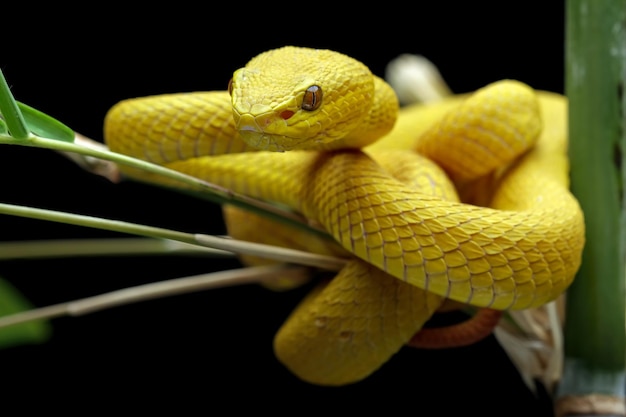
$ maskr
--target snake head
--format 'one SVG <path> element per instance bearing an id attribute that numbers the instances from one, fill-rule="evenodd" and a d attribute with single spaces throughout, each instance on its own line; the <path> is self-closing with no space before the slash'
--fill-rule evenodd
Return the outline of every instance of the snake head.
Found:
<path id="1" fill-rule="evenodd" d="M 244 67 L 235 71 L 229 86 L 236 129 L 247 144 L 259 149 L 274 151 L 285 151 L 295 149 L 315 149 L 342 138 L 357 127 L 368 114 L 372 105 L 374 86 L 373 76 L 368 68 L 357 60 L 333 51 L 288 46 L 262 53 L 254 58 Z"/>

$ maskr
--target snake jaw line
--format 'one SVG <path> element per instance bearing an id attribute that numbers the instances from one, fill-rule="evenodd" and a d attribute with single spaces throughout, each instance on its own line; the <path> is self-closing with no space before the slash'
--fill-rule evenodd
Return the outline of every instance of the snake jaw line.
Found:
<path id="1" fill-rule="evenodd" d="M 245 143 L 259 150 L 281 152 L 299 149 L 307 148 L 307 143 L 316 143 L 323 135 L 317 133 L 317 129 L 311 129 L 309 125 L 305 123 L 298 123 L 299 113 L 283 107 L 269 110 L 265 107 L 261 107 L 262 111 L 243 113 L 237 109 L 233 109 L 235 127 Z M 314 135 L 299 133 L 302 131 L 314 132 Z M 293 136 L 288 135 L 285 133 L 298 134 Z"/>

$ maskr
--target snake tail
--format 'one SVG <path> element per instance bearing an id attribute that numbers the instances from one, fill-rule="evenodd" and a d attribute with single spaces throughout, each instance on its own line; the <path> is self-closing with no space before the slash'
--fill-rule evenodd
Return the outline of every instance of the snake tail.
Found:
<path id="1" fill-rule="evenodd" d="M 424 327 L 411 338 L 407 344 L 407 346 L 424 349 L 440 349 L 460 347 L 471 345 L 476 343 L 491 335 L 494 329 L 498 324 L 503 314 L 503 311 L 484 308 L 478 310 L 473 316 L 466 320 L 456 324 L 439 327 Z"/>

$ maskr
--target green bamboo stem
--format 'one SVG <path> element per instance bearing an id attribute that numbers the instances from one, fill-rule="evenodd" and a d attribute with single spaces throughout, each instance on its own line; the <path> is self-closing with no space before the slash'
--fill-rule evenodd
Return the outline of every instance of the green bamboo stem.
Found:
<path id="1" fill-rule="evenodd" d="M 626 132 L 623 89 L 626 81 L 626 0 L 568 0 L 566 27 L 566 93 L 569 99 L 569 122 L 571 174 L 572 190 L 577 197 L 585 214 L 587 240 L 579 273 L 568 292 L 565 330 L 565 359 L 563 376 L 557 392 L 556 409 L 558 415 L 624 415 L 626 354 L 625 305 L 626 214 L 624 201 Z M 573 409 L 578 404 L 584 408 Z"/>

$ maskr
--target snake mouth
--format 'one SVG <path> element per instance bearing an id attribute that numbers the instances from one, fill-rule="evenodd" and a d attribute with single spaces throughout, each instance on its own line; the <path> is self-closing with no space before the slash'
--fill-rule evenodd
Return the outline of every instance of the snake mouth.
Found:
<path id="1" fill-rule="evenodd" d="M 281 152 L 286 151 L 305 148 L 309 138 L 285 134 L 289 127 L 286 120 L 282 116 L 277 116 L 272 112 L 256 116 L 248 113 L 238 114 L 235 111 L 235 122 L 236 128 L 244 142 L 250 146 L 260 150 Z"/>

